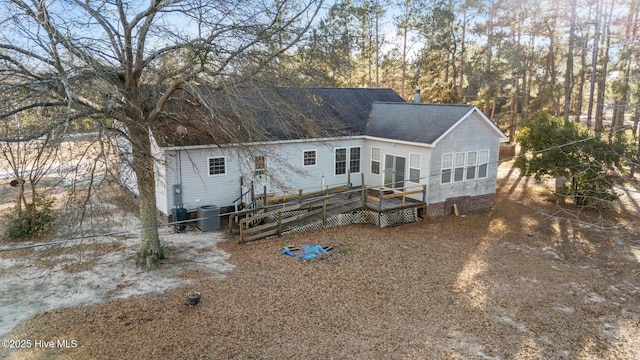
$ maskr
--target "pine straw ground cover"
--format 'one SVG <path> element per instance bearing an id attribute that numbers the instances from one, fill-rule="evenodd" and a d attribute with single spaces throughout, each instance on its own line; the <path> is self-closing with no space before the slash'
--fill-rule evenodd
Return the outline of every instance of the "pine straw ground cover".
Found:
<path id="1" fill-rule="evenodd" d="M 369 225 L 355 225 L 238 245 L 232 239 L 222 244 L 236 267 L 224 280 L 214 279 L 204 271 L 186 271 L 181 275 L 195 280 L 193 287 L 84 307 L 52 311 L 32 317 L 8 337 L 14 339 L 77 340 L 77 348 L 32 349 L 7 355 L 9 359 L 443 359 L 640 359 L 640 246 L 633 222 L 638 220 L 621 212 L 577 213 L 570 205 L 560 206 L 528 193 L 528 186 L 510 187 L 503 183 L 493 211 L 427 220 L 398 227 L 380 229 Z M 329 255 L 306 263 L 278 253 L 283 246 L 308 243 L 335 246 Z M 202 302 L 193 308 L 187 305 L 186 294 L 195 289 L 202 293 Z M 603 214 L 612 221 L 603 223 Z"/>

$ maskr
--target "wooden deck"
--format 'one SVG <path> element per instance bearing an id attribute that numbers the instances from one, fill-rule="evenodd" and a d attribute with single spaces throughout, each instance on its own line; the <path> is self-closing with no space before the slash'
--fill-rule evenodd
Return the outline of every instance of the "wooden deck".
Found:
<path id="1" fill-rule="evenodd" d="M 322 221 L 322 227 L 326 227 L 328 218 L 341 214 L 349 214 L 359 210 L 364 211 L 371 211 L 382 213 L 411 208 L 426 207 L 426 202 L 414 199 L 419 196 L 426 200 L 426 185 L 412 188 L 393 189 L 383 188 L 362 188 L 324 195 L 310 199 L 293 201 L 256 209 L 251 213 L 247 213 L 244 218 L 239 221 L 239 242 L 245 242 L 259 239 L 275 235 L 279 236 L 285 232 L 305 225 Z M 230 222 L 230 231 L 234 225 Z"/>
<path id="2" fill-rule="evenodd" d="M 367 199 L 366 208 L 369 210 L 380 212 L 384 212 L 407 208 L 419 207 L 423 207 L 427 204 L 421 201 L 409 198 L 404 201 L 401 199 L 395 198 L 387 199 L 381 203 L 377 200 Z"/>
<path id="3" fill-rule="evenodd" d="M 422 185 L 420 186 L 416 186 L 397 189 L 386 188 L 382 187 L 366 189 L 366 208 L 379 212 L 383 212 L 407 208 L 421 207 L 426 206 L 426 185 Z M 417 200 L 413 197 L 421 197 L 423 200 Z"/>

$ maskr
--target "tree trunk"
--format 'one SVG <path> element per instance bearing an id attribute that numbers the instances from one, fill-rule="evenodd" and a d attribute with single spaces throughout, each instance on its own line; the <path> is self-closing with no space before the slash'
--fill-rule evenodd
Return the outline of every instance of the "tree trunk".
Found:
<path id="1" fill-rule="evenodd" d="M 511 107 L 510 116 L 509 139 L 509 144 L 515 144 L 515 135 L 517 126 L 518 110 L 518 99 L 519 79 L 517 74 L 513 74 L 512 82 Z"/>
<path id="2" fill-rule="evenodd" d="M 555 33 L 556 25 L 554 20 L 553 26 L 548 28 L 549 34 L 549 50 L 547 58 L 547 64 L 549 80 L 548 86 L 551 93 L 551 98 L 553 106 L 555 110 L 555 115 L 560 116 L 562 112 L 561 111 L 559 96 L 556 92 L 554 88 L 557 82 L 557 78 L 556 57 L 556 50 L 555 43 L 556 45 Z"/>
<path id="3" fill-rule="evenodd" d="M 484 67 L 484 73 L 482 77 L 482 81 L 481 92 L 485 99 L 482 99 L 483 105 L 483 112 L 488 118 L 492 113 L 492 107 L 495 100 L 494 96 L 498 93 L 495 84 L 494 76 L 492 73 L 492 57 L 494 41 L 494 31 L 496 14 L 498 11 L 499 2 L 492 2 L 488 5 L 485 33 L 487 37 L 486 42 L 486 49 Z"/>
<path id="4" fill-rule="evenodd" d="M 149 269 L 154 268 L 158 261 L 165 258 L 158 234 L 156 211 L 154 168 L 148 129 L 139 123 L 133 123 L 129 128 L 133 157 L 132 168 L 136 175 L 137 180 L 140 222 L 143 228 L 140 233 L 141 241 L 141 247 L 138 253 L 137 261 L 137 265 Z"/>
<path id="5" fill-rule="evenodd" d="M 586 56 L 587 52 L 586 49 L 582 49 L 581 52 L 580 78 L 578 88 L 578 93 L 576 99 L 574 110 L 576 115 L 575 121 L 579 123 L 582 115 L 583 102 L 584 90 L 583 91 L 586 81 L 586 67 L 587 69 L 586 60 Z"/>
<path id="6" fill-rule="evenodd" d="M 467 18 L 467 11 L 466 6 L 463 11 L 462 32 L 461 36 L 460 51 L 459 81 L 458 92 L 458 100 L 461 104 L 466 102 L 464 91 L 465 60 L 465 45 Z"/>
<path id="7" fill-rule="evenodd" d="M 605 94 L 606 88 L 606 81 L 608 69 L 609 55 L 611 37 L 610 30 L 610 26 L 615 3 L 615 0 L 612 0 L 610 9 L 605 20 L 603 37 L 601 39 L 604 43 L 602 62 L 602 71 L 597 82 L 598 87 L 597 90 L 596 105 L 595 126 L 596 130 L 603 126 Z"/>
<path id="8" fill-rule="evenodd" d="M 402 62 L 402 77 L 401 94 L 402 98 L 406 99 L 406 79 L 407 57 L 407 48 L 408 26 L 405 26 L 403 30 L 403 39 Z"/>
<path id="9" fill-rule="evenodd" d="M 601 3 L 599 0 L 596 4 L 596 16 L 594 30 L 595 30 L 593 46 L 592 57 L 589 98 L 587 114 L 587 121 L 586 123 L 587 127 L 591 127 L 595 93 L 595 86 L 597 79 L 597 72 L 598 50 L 600 39 L 601 26 L 602 10 Z"/>
<path id="10" fill-rule="evenodd" d="M 28 211 L 28 216 L 30 227 L 32 231 L 36 228 L 37 222 L 37 217 L 38 213 L 36 205 L 36 201 L 37 195 L 35 189 L 36 189 L 36 185 L 33 180 L 30 180 L 31 192 L 31 203 L 28 208 L 29 212 Z"/>
<path id="11" fill-rule="evenodd" d="M 375 87 L 378 88 L 380 87 L 379 82 L 379 70 L 380 66 L 379 61 L 379 51 L 380 47 L 379 40 L 379 13 L 378 15 L 379 4 L 376 3 L 375 12 L 375 40 L 376 44 L 375 53 Z"/>
<path id="12" fill-rule="evenodd" d="M 530 69 L 533 56 L 534 42 L 534 36 L 530 34 L 529 44 L 524 54 L 524 66 L 523 70 L 522 93 L 522 101 L 521 105 L 522 113 L 521 118 L 527 118 L 527 111 L 529 107 L 529 103 L 531 91 L 531 86 L 533 73 Z"/>
<path id="13" fill-rule="evenodd" d="M 631 167 L 630 176 L 633 178 L 635 174 L 639 167 L 637 164 L 640 162 L 640 132 L 638 132 L 640 123 L 640 106 L 636 105 L 632 119 L 633 123 L 633 127 L 632 129 L 635 139 L 637 143 L 637 147 L 636 156 Z"/>
<path id="14" fill-rule="evenodd" d="M 625 30 L 625 34 L 624 38 L 627 39 L 623 46 L 622 54 L 619 67 L 624 68 L 622 84 L 618 84 L 616 87 L 614 114 L 612 121 L 611 130 L 624 124 L 624 115 L 629 103 L 629 97 L 632 57 L 632 46 L 636 43 L 635 34 L 638 16 L 636 7 L 632 4 L 630 4 L 629 13 L 626 19 Z"/>
<path id="15" fill-rule="evenodd" d="M 569 120 L 571 101 L 571 97 L 573 90 L 574 83 L 573 64 L 574 41 L 575 37 L 576 12 L 577 0 L 571 0 L 571 16 L 569 34 L 568 52 L 566 64 L 564 84 L 564 111 L 563 115 L 566 122 Z"/>
<path id="16" fill-rule="evenodd" d="M 18 214 L 21 214 L 23 210 L 23 206 L 25 210 L 27 206 L 27 204 L 25 196 L 25 188 L 23 179 L 19 178 L 18 179 L 18 189 L 17 210 Z"/>

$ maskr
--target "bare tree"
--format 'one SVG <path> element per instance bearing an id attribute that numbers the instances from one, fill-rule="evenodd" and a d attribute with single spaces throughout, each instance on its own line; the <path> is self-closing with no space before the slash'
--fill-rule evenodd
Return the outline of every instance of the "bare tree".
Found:
<path id="1" fill-rule="evenodd" d="M 42 206 L 46 206 L 47 202 L 42 196 L 39 186 L 44 177 L 51 171 L 55 170 L 59 143 L 49 133 L 43 137 L 26 141 L 6 141 L 0 142 L 0 169 L 13 177 L 10 184 L 18 189 L 13 222 L 8 228 L 11 236 L 23 236 L 36 235 L 45 231 L 50 221 L 40 224 Z M 28 121 L 15 114 L 15 121 L 4 122 L 0 132 L 4 137 L 17 135 L 24 128 L 29 128 Z"/>
<path id="2" fill-rule="evenodd" d="M 155 186 L 150 131 L 151 126 L 162 117 L 168 103 L 178 91 L 192 84 L 204 84 L 210 88 L 230 88 L 264 70 L 295 45 L 307 30 L 320 8 L 322 0 L 229 0 L 214 1 L 192 0 L 147 0 L 145 6 L 136 1 L 91 1 L 77 0 L 53 1 L 1 0 L 0 20 L 3 30 L 0 39 L 0 71 L 11 76 L 0 82 L 0 94 L 11 92 L 38 93 L 39 97 L 21 103 L 0 114 L 1 119 L 32 108 L 58 107 L 65 110 L 53 125 L 64 126 L 76 118 L 90 117 L 102 123 L 104 127 L 127 138 L 132 148 L 131 166 L 136 176 L 140 204 L 141 236 L 138 264 L 150 268 L 164 256 L 157 232 Z M 115 119 L 120 126 L 111 127 L 107 119 Z M 35 133 L 23 136 L 34 138 L 43 135 Z"/>

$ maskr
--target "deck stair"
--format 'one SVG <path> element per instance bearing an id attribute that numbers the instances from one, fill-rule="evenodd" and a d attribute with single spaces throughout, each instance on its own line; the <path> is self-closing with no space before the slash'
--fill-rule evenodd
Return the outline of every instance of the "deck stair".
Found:
<path id="1" fill-rule="evenodd" d="M 315 199 L 302 203 L 285 206 L 240 220 L 240 242 L 245 242 L 259 239 L 274 235 L 278 235 L 300 226 L 317 221 L 324 221 L 328 218 L 335 215 L 353 211 L 362 208 L 362 203 L 360 198 L 349 198 L 344 196 L 334 195 L 322 196 L 322 199 Z M 251 222 L 255 223 L 258 221 L 264 221 L 261 224 L 247 228 L 246 223 Z"/>
<path id="2" fill-rule="evenodd" d="M 244 210 L 246 210 L 245 218 L 249 220 L 245 224 L 247 229 L 255 226 L 263 222 L 264 218 L 259 216 L 265 212 L 265 208 L 261 204 L 265 203 L 263 197 L 257 197 L 254 201 L 247 205 Z"/>
<path id="3" fill-rule="evenodd" d="M 299 196 L 295 199 L 273 205 L 263 199 L 250 204 L 242 210 L 234 213 L 233 220 L 229 222 L 229 230 L 231 233 L 237 224 L 239 233 L 239 242 L 241 243 L 274 236 L 360 222 L 375 224 L 382 227 L 396 225 L 402 223 L 414 221 L 418 215 L 418 208 L 426 208 L 426 186 L 414 186 L 398 189 L 378 188 L 355 188 L 339 191 L 324 191 L 313 196 Z M 422 194 L 422 201 L 413 198 Z"/>

